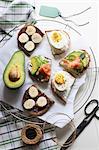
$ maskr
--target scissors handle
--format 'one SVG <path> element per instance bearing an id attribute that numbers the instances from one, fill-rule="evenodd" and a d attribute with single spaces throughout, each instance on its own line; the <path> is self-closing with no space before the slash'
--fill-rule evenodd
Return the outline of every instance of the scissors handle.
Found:
<path id="1" fill-rule="evenodd" d="M 99 104 L 98 100 L 94 99 L 90 101 L 89 101 L 85 107 L 84 111 L 86 116 L 93 115 L 91 114 L 95 113 L 98 107 L 98 102 Z M 87 112 L 88 107 L 92 105 L 92 104 L 96 104 L 95 105 L 90 112 Z"/>

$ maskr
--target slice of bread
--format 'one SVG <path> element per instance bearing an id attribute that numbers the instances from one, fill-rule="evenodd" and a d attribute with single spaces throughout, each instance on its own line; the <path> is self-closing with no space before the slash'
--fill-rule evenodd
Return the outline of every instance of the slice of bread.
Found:
<path id="1" fill-rule="evenodd" d="M 63 74 L 64 72 L 65 78 L 65 82 L 63 84 L 57 83 L 58 80 L 58 82 L 63 80 L 62 79 L 60 76 L 56 76 L 58 77 L 56 78 L 55 79 L 57 72 L 51 81 L 51 88 L 54 94 L 58 96 L 62 103 L 63 101 L 63 104 L 66 104 L 67 99 L 70 93 L 72 88 L 75 81 L 75 78 L 68 73 L 69 72 L 63 71 L 59 71 Z M 57 81 L 56 80 L 57 78 Z"/>
<path id="2" fill-rule="evenodd" d="M 35 28 L 36 32 L 34 33 L 38 33 L 43 39 L 44 34 L 41 30 L 32 24 L 26 24 L 19 32 L 17 38 L 18 45 L 19 49 L 23 51 L 27 56 L 31 56 L 32 53 L 36 48 L 40 42 L 39 43 L 35 43 L 32 41 L 32 35 L 28 35 L 26 32 L 28 26 L 33 26 Z M 20 42 L 19 38 L 22 33 L 24 33 L 28 36 L 29 40 L 27 42 L 23 43 Z M 29 51 L 27 51 L 26 47 L 25 49 L 25 44 L 29 41 L 30 41 L 34 43 L 34 46 L 33 50 Z"/>
<path id="3" fill-rule="evenodd" d="M 50 78 L 51 72 L 49 76 L 46 75 L 46 74 L 39 72 L 40 67 L 42 67 L 42 64 L 37 70 L 35 73 L 36 74 L 32 74 L 30 70 L 29 69 L 29 74 L 32 80 L 36 79 L 37 81 L 44 82 L 48 82 Z M 51 65 L 50 66 L 50 70 L 51 68 L 52 63 L 51 59 L 44 56 L 38 55 L 39 56 L 34 56 L 31 58 L 35 57 L 39 57 L 40 56 L 45 58 L 45 59 L 49 62 L 45 64 Z M 35 64 L 34 64 L 35 66 L 37 65 Z M 37 63 L 38 63 L 38 62 L 37 61 Z"/>
<path id="4" fill-rule="evenodd" d="M 24 94 L 22 102 L 22 105 L 25 111 L 30 114 L 34 116 L 40 116 L 46 113 L 51 107 L 54 103 L 54 101 L 52 100 L 44 93 L 37 87 L 39 86 L 33 85 L 27 89 Z M 47 100 L 47 104 L 43 107 L 38 107 L 36 104 L 34 107 L 29 110 L 25 109 L 24 106 L 25 101 L 27 101 L 29 99 L 33 99 L 35 102 L 36 103 L 39 97 L 40 99 L 41 96 L 45 97 Z M 38 95 L 34 98 L 31 97 L 29 93 L 29 90 L 32 86 L 37 88 L 38 92 Z"/>
<path id="5" fill-rule="evenodd" d="M 76 77 L 76 78 L 81 76 L 88 67 L 90 62 L 90 56 L 86 50 L 83 50 L 81 49 L 77 51 L 74 51 L 70 53 L 64 58 L 60 61 L 60 65 L 68 72 L 73 76 Z M 75 63 L 76 58 L 79 58 L 80 61 L 79 62 L 80 65 L 77 69 L 76 65 L 77 67 L 77 62 L 75 67 L 71 67 L 70 64 L 73 63 L 71 64 Z M 75 59 L 73 61 L 68 59 L 72 56 L 74 55 Z M 77 53 L 77 57 L 76 55 Z"/>

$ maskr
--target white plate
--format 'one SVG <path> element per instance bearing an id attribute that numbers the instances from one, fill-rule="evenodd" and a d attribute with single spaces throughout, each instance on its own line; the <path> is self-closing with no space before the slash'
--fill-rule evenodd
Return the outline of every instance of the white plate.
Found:
<path id="1" fill-rule="evenodd" d="M 2 87 L 0 91 L 0 99 L 5 102 L 9 104 L 18 109 L 23 110 L 22 105 L 22 98 L 25 91 L 33 82 L 30 78 L 28 74 L 27 67 L 27 63 L 29 58 L 26 55 L 26 79 L 24 85 L 20 88 L 16 90 L 13 90 L 6 88 L 3 82 L 3 78 L 2 78 L 5 67 L 9 61 L 14 52 L 18 50 L 17 43 L 17 32 L 7 43 L 4 47 L 0 49 L 0 87 Z M 70 119 L 67 117 L 64 118 L 64 115 L 59 115 L 52 117 L 48 119 L 48 116 L 51 115 L 55 113 L 62 113 L 67 114 L 72 120 L 74 116 L 73 106 L 75 98 L 75 97 L 80 86 L 84 84 L 85 83 L 85 79 L 86 79 L 89 77 L 86 78 L 86 74 L 84 74 L 81 78 L 77 79 L 73 87 L 67 100 L 67 104 L 66 105 L 62 105 L 58 99 L 58 98 L 53 95 L 51 91 L 50 84 L 48 85 L 44 84 L 39 84 L 40 87 L 50 98 L 55 100 L 55 103 L 47 113 L 40 117 L 38 117 L 46 121 L 53 124 L 54 123 L 58 120 L 63 119 L 65 119 L 64 123 L 58 124 L 59 123 L 55 124 L 59 127 L 62 127 L 68 123 L 69 121 L 70 123 Z M 46 21 L 42 20 L 44 21 L 38 21 L 36 24 L 36 26 L 40 28 L 43 31 L 53 29 L 61 29 L 66 31 L 69 33 L 71 40 L 71 50 L 84 49 L 88 51 L 91 56 L 91 60 L 90 67 L 93 66 L 94 62 L 94 59 L 92 53 L 90 49 L 86 43 L 82 36 L 78 35 L 76 32 L 69 28 L 65 28 L 65 25 L 61 23 L 53 21 Z M 39 54 L 43 55 L 52 59 L 52 75 L 53 75 L 55 71 L 63 69 L 58 65 L 58 63 L 61 58 L 57 57 L 55 60 L 51 52 L 51 49 L 48 42 L 47 38 L 45 37 L 42 42 L 36 49 L 33 53 L 33 55 L 37 55 Z M 82 90 L 80 90 L 77 97 L 81 97 L 82 95 Z M 83 86 L 83 94 L 85 90 L 86 92 L 86 90 Z M 64 57 L 63 55 L 60 57 Z M 39 83 L 37 82 L 36 82 L 37 84 Z"/>

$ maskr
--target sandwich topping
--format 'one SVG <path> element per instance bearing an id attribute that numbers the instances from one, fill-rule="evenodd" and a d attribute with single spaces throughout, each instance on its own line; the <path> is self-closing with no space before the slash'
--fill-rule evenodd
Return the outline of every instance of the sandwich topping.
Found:
<path id="1" fill-rule="evenodd" d="M 29 57 L 31 53 L 37 46 L 42 40 L 44 35 L 41 31 L 41 30 L 36 27 L 35 26 L 31 24 L 32 25 L 27 25 L 22 28 L 19 32 L 18 36 L 17 40 L 18 38 L 18 46 L 22 51 L 23 49 L 24 53 L 26 53 Z"/>
<path id="2" fill-rule="evenodd" d="M 56 72 L 52 80 L 51 85 L 52 90 L 62 101 L 62 103 L 63 101 L 65 105 L 66 103 L 66 101 L 69 94 L 75 81 L 75 78 L 68 73 L 69 72 L 63 71 L 58 71 L 60 72 Z"/>
<path id="3" fill-rule="evenodd" d="M 82 74 L 84 70 L 86 70 L 89 65 L 90 59 L 90 57 L 88 53 L 84 50 L 77 50 L 79 51 L 74 51 L 72 52 L 60 61 L 60 65 L 63 66 L 64 70 L 65 69 L 75 77 L 77 77 Z"/>
<path id="4" fill-rule="evenodd" d="M 43 57 L 45 56 L 38 55 L 40 56 L 35 56 L 31 57 L 31 58 L 28 65 L 29 72 L 31 77 L 34 77 L 38 80 L 42 82 L 47 81 L 49 81 L 51 73 L 51 60 L 48 60 L 50 59 Z"/>
<path id="5" fill-rule="evenodd" d="M 54 55 L 58 55 L 61 54 L 69 49 L 70 45 L 70 40 L 69 36 L 65 31 L 61 30 L 55 30 L 51 31 L 46 31 L 47 37 L 52 50 L 52 52 Z"/>
<path id="6" fill-rule="evenodd" d="M 56 73 L 54 77 L 53 81 L 55 88 L 59 91 L 65 91 L 67 87 L 67 85 L 66 76 L 64 71 L 60 71 Z"/>

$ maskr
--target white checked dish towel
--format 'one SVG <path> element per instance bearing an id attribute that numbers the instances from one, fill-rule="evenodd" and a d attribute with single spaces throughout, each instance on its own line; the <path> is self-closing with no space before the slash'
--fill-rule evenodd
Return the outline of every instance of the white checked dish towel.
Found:
<path id="1" fill-rule="evenodd" d="M 6 42 L 13 34 L 18 25 L 23 24 L 27 21 L 33 21 L 34 14 L 35 10 L 35 6 L 30 4 L 29 4 L 27 0 L 0 0 L 0 46 L 2 46 L 2 44 Z M 3 33 L 1 29 L 5 30 L 9 35 L 7 36 L 4 32 Z M 35 0 L 31 0 L 33 1 Z"/>
<path id="2" fill-rule="evenodd" d="M 47 124 L 47 126 L 44 132 L 44 137 L 39 145 L 35 146 L 37 147 L 29 146 L 25 145 L 22 141 L 20 137 L 21 129 L 24 127 L 25 123 L 19 120 L 17 120 L 14 118 L 9 114 L 0 106 L 0 150 L 11 150 L 16 149 L 21 150 L 25 149 L 46 150 L 59 150 L 59 148 L 56 143 L 52 141 L 52 138 L 56 139 L 56 135 L 54 130 L 53 127 L 52 127 Z M 0 47 L 2 47 L 11 37 L 16 30 L 18 25 L 23 24 L 28 20 L 29 21 L 33 21 L 33 17 L 35 9 L 35 6 L 30 5 L 27 1 L 23 0 L 0 0 Z M 8 105 L 6 105 L 6 108 L 12 111 L 16 112 L 16 109 L 13 108 Z M 28 118 L 28 119 L 33 121 L 33 118 Z M 54 137 L 52 137 L 52 131 Z M 6 35 L 5 33 L 6 31 Z M 39 119 L 38 121 L 40 121 Z M 18 113 L 18 110 L 17 111 Z"/>

